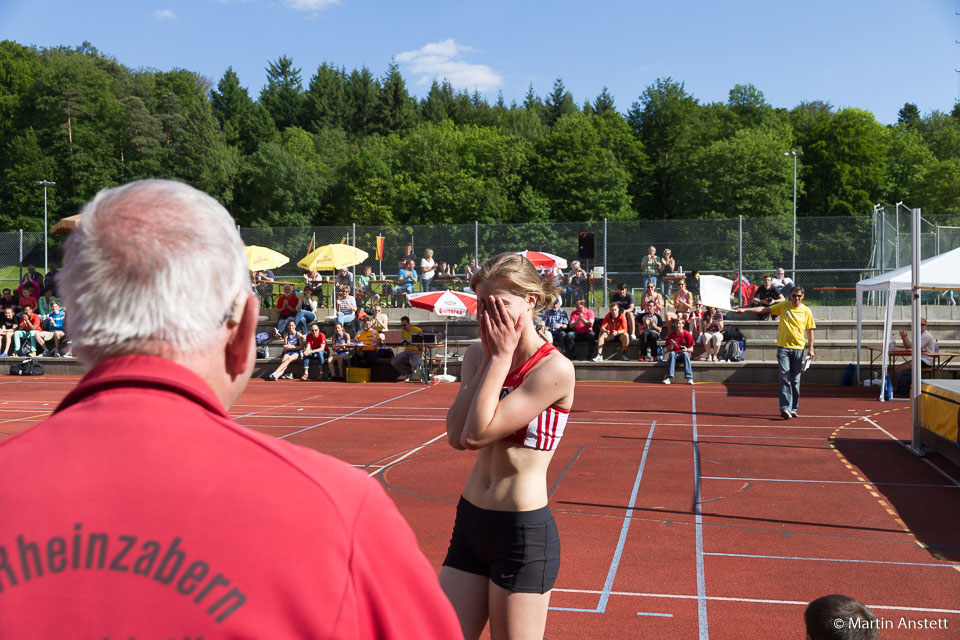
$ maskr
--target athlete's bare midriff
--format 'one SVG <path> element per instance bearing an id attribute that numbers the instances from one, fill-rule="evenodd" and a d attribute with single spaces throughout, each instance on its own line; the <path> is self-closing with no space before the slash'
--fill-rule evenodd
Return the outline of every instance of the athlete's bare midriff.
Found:
<path id="1" fill-rule="evenodd" d="M 503 511 L 527 511 L 542 508 L 548 504 L 546 481 L 546 472 L 554 452 L 533 449 L 500 440 L 479 450 L 477 459 L 463 492 L 463 497 L 479 508 Z"/>

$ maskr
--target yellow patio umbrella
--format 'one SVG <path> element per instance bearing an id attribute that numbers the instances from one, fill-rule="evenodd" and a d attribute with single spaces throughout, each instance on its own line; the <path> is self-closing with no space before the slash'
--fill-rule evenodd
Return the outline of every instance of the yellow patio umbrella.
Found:
<path id="1" fill-rule="evenodd" d="M 288 263 L 291 260 L 286 256 L 278 252 L 268 248 L 254 245 L 245 247 L 248 267 L 250 271 L 258 271 L 266 269 L 273 269 Z"/>
<path id="2" fill-rule="evenodd" d="M 342 243 L 338 244 L 330 244 L 319 247 L 310 253 L 297 263 L 302 268 L 308 270 L 335 270 L 352 266 L 361 263 L 368 257 L 368 253 L 356 247 Z"/>
<path id="3" fill-rule="evenodd" d="M 63 218 L 53 226 L 50 230 L 51 233 L 59 234 L 60 233 L 70 233 L 79 226 L 81 219 L 81 214 L 76 214 L 74 215 Z"/>

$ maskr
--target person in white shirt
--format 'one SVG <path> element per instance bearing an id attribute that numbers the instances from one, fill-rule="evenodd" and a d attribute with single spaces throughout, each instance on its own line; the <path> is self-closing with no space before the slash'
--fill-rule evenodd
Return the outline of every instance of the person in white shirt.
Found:
<path id="1" fill-rule="evenodd" d="M 772 286 L 785 296 L 789 294 L 795 283 L 791 278 L 785 276 L 785 272 L 782 267 L 777 269 L 777 273 L 776 277 L 772 278 Z"/>
<path id="2" fill-rule="evenodd" d="M 921 331 L 920 335 L 921 361 L 921 367 L 922 375 L 932 372 L 934 361 L 932 355 L 926 355 L 937 351 L 937 344 L 936 340 L 928 330 L 926 319 L 921 319 L 920 322 Z M 901 375 L 912 371 L 912 362 L 908 360 L 901 364 L 895 367 L 893 383 L 896 385 Z M 901 340 L 904 349 L 912 349 L 912 342 L 909 336 L 905 330 L 901 329 L 899 333 Z"/>
<path id="3" fill-rule="evenodd" d="M 433 258 L 434 250 L 427 248 L 424 253 L 424 256 L 420 263 L 421 269 L 421 276 L 422 290 L 426 292 L 431 290 L 432 281 L 436 272 L 436 263 Z"/>

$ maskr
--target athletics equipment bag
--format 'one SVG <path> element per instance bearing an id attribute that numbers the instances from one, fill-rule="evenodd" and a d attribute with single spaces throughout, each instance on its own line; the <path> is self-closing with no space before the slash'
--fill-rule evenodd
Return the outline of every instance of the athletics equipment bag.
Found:
<path id="1" fill-rule="evenodd" d="M 12 364 L 10 368 L 10 375 L 33 376 L 44 375 L 44 370 L 41 364 L 32 358 L 28 358 L 20 362 Z"/>
<path id="2" fill-rule="evenodd" d="M 725 350 L 725 359 L 730 362 L 739 362 L 743 360 L 743 346 L 741 341 L 732 340 L 726 343 Z"/>

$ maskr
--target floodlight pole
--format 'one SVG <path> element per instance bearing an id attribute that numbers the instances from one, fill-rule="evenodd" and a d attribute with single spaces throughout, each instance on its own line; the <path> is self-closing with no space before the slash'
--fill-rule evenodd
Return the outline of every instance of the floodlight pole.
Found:
<path id="1" fill-rule="evenodd" d="M 784 156 L 793 157 L 793 228 L 792 251 L 792 263 L 791 276 L 795 286 L 797 285 L 796 266 L 796 251 L 797 229 L 797 157 L 804 154 L 801 150 L 792 150 L 784 153 Z"/>
<path id="2" fill-rule="evenodd" d="M 36 183 L 43 186 L 44 192 L 44 272 L 45 278 L 48 270 L 48 246 L 47 217 L 47 190 L 48 186 L 53 186 L 57 183 L 45 180 L 41 180 Z"/>

